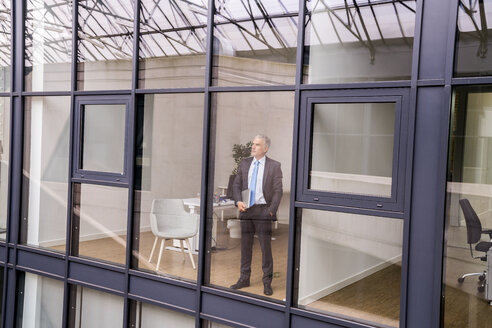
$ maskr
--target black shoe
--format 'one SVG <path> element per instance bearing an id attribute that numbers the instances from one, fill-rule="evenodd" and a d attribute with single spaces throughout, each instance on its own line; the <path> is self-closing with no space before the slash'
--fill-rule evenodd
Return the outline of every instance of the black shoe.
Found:
<path id="1" fill-rule="evenodd" d="M 272 295 L 273 294 L 273 290 L 270 283 L 265 283 L 264 286 L 264 294 L 268 296 Z"/>
<path id="2" fill-rule="evenodd" d="M 236 283 L 230 286 L 231 289 L 239 289 L 250 286 L 250 281 L 249 279 L 245 280 L 239 279 Z"/>

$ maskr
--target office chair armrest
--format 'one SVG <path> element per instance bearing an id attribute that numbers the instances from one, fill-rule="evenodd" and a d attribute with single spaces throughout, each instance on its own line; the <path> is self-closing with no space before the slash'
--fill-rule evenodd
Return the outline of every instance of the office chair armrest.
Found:
<path id="1" fill-rule="evenodd" d="M 491 239 L 492 239 L 492 229 L 482 229 L 481 233 L 484 234 L 488 234 Z"/>

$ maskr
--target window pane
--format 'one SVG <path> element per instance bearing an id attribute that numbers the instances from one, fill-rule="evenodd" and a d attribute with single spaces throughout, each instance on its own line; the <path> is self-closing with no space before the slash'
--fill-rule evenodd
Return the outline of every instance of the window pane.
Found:
<path id="1" fill-rule="evenodd" d="M 128 192 L 126 188 L 119 188 L 86 184 L 74 184 L 74 204 L 73 225 L 78 229 L 71 229 L 78 232 L 78 235 L 74 236 L 74 243 L 72 251 L 72 255 L 76 255 L 99 259 L 120 264 L 126 264 L 126 259 L 127 207 Z"/>
<path id="2" fill-rule="evenodd" d="M 135 304 L 135 325 L 133 323 L 129 326 L 139 328 L 151 328 L 163 326 L 177 328 L 187 328 L 195 326 L 195 317 L 190 315 L 184 314 L 179 312 L 166 309 L 153 305 L 141 302 L 134 302 L 131 304 Z"/>
<path id="3" fill-rule="evenodd" d="M 297 301 L 299 307 L 361 322 L 395 327 L 399 327 L 400 307 L 400 293 L 403 220 L 353 214 L 303 209 L 298 220 L 297 232 L 300 237 L 298 254 Z"/>
<path id="4" fill-rule="evenodd" d="M 209 284 L 229 288 L 239 280 L 248 281 L 249 285 L 244 287 L 241 291 L 262 296 L 266 295 L 281 301 L 285 299 L 287 256 L 288 243 L 290 186 L 294 105 L 294 92 L 256 92 L 254 93 L 226 93 L 216 94 L 213 99 L 214 130 L 215 138 L 214 210 L 212 217 L 207 217 L 207 222 L 210 271 Z M 258 156 L 261 161 L 256 175 L 255 204 L 239 215 L 233 201 L 246 201 L 241 192 L 251 187 L 252 173 L 249 172 L 252 164 L 252 155 Z M 264 292 L 264 283 L 270 284 L 273 290 L 273 295 Z M 271 142 L 267 150 L 264 146 L 269 143 L 264 136 L 256 138 L 260 134 L 266 135 Z M 262 160 L 265 150 L 267 159 Z"/>
<path id="5" fill-rule="evenodd" d="M 203 120 L 203 94 L 170 94 L 168 95 L 146 95 L 138 100 L 136 168 L 135 180 L 136 198 L 134 221 L 139 223 L 140 233 L 139 244 L 135 243 L 134 247 L 138 253 L 138 266 L 142 269 L 184 278 L 196 281 L 197 271 L 192 265 L 197 265 L 199 209 L 200 200 L 199 195 L 201 184 Z M 181 253 L 179 240 L 183 240 L 186 254 Z M 192 207 L 185 205 L 186 200 L 190 200 L 196 205 Z M 188 253 L 187 240 L 190 244 L 192 255 Z M 161 244 L 164 239 L 168 240 Z"/>
<path id="6" fill-rule="evenodd" d="M 308 13 L 306 21 L 306 30 L 305 43 L 307 52 L 305 56 L 304 83 L 332 83 L 410 79 L 414 36 L 416 1 L 380 2 L 358 1 L 316 0 L 306 2 Z"/>
<path id="7" fill-rule="evenodd" d="M 140 43 L 139 88 L 157 88 L 196 87 L 203 87 L 205 82 L 206 47 L 207 1 L 193 3 L 185 0 L 167 1 L 142 0 L 141 4 Z"/>
<path id="8" fill-rule="evenodd" d="M 215 0 L 216 12 L 214 19 L 215 26 L 213 43 L 214 51 L 214 66 L 218 68 L 214 71 L 213 84 L 220 86 L 259 85 L 282 85 L 295 83 L 298 11 L 298 1 L 287 1 L 283 3 L 273 1 L 251 2 L 247 8 L 241 0 L 224 1 Z"/>
<path id="9" fill-rule="evenodd" d="M 0 61 L 0 92 L 9 92 L 11 83 L 10 79 L 12 54 L 11 35 L 12 30 L 11 29 L 12 24 L 11 13 L 11 0 L 0 0 L 0 11 L 2 14 L 2 18 L 0 21 L 0 54 L 1 52 Z"/>
<path id="10" fill-rule="evenodd" d="M 72 310 L 70 314 L 75 317 L 69 322 L 74 322 L 74 327 L 83 328 L 103 327 L 108 328 L 119 328 L 123 327 L 123 322 L 124 314 L 123 310 L 124 306 L 124 299 L 121 297 L 106 293 L 96 290 L 79 286 L 72 286 L 72 289 L 75 294 L 75 300 L 71 306 Z"/>
<path id="11" fill-rule="evenodd" d="M 126 105 L 83 105 L 83 112 L 82 170 L 86 170 L 119 173 L 124 173 L 124 166 L 126 111 Z"/>
<path id="12" fill-rule="evenodd" d="M 10 138 L 10 109 L 11 111 L 10 101 L 11 101 L 9 97 L 0 97 L 0 240 L 6 240 L 7 211 L 8 207 L 9 175 L 9 160 Z"/>
<path id="13" fill-rule="evenodd" d="M 70 97 L 26 97 L 24 107 L 24 138 L 23 179 L 21 235 L 21 242 L 29 245 L 47 247 L 61 252 L 65 252 L 67 211 L 68 185 L 69 149 L 70 137 Z"/>
<path id="14" fill-rule="evenodd" d="M 40 0 L 27 0 L 26 27 L 26 36 L 25 41 L 26 45 L 25 72 L 25 89 L 28 91 L 44 91 L 67 90 L 71 89 L 72 23 L 72 2 L 69 0 L 52 0 L 48 1 Z"/>
<path id="15" fill-rule="evenodd" d="M 484 274 L 487 270 L 487 249 L 491 246 L 489 234 L 481 233 L 482 229 L 492 229 L 492 89 L 488 87 L 472 89 L 467 87 L 455 89 L 451 111 L 447 192 L 446 231 L 443 283 L 444 287 L 444 327 L 483 327 L 492 316 L 492 307 L 488 304 L 492 298 L 492 290 Z"/>
<path id="16" fill-rule="evenodd" d="M 63 308 L 64 286 L 64 282 L 29 273 L 24 273 L 24 279 L 19 279 L 21 285 L 19 287 L 19 303 L 17 316 L 20 324 L 16 327 L 62 327 Z M 1 270 L 1 274 L 3 278 L 3 270 Z"/>
<path id="17" fill-rule="evenodd" d="M 233 327 L 224 324 L 211 321 L 203 320 L 203 322 L 202 327 L 211 328 L 226 328 Z"/>
<path id="18" fill-rule="evenodd" d="M 488 23 L 492 20 L 492 2 L 488 0 L 483 1 L 460 1 L 459 8 L 457 26 L 457 37 L 455 55 L 455 76 L 481 76 L 492 75 L 492 59 L 487 53 L 490 42 L 489 41 L 492 37 L 492 33 Z"/>
<path id="19" fill-rule="evenodd" d="M 394 128 L 395 124 L 395 103 L 362 103 L 326 104 L 315 104 L 313 110 L 313 127 L 311 165 L 309 184 L 309 189 L 342 193 L 350 193 L 391 197 L 391 181 L 393 161 Z"/>
<path id="20" fill-rule="evenodd" d="M 82 0 L 78 2 L 79 7 L 78 28 L 79 43 L 78 48 L 78 61 L 77 90 L 110 90 L 131 89 L 132 75 L 134 0 L 126 1 L 112 1 Z"/>

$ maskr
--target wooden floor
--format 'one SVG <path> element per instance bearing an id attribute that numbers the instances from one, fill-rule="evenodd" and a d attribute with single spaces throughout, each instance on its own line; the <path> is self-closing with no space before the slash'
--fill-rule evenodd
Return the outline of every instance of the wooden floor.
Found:
<path id="1" fill-rule="evenodd" d="M 359 318 L 363 321 L 381 324 L 393 327 L 399 327 L 400 297 L 400 287 L 401 267 L 397 265 L 390 266 L 316 301 L 306 306 L 306 308 L 351 318 Z"/>
<path id="2" fill-rule="evenodd" d="M 375 323 L 396 327 L 399 325 L 400 285 L 401 274 L 399 265 L 392 265 L 314 302 L 304 307 L 313 310 Z M 476 328 L 481 327 L 492 327 L 492 308 L 484 298 L 484 293 L 477 292 L 477 279 L 473 277 L 461 284 L 456 281 L 459 276 L 468 272 L 479 272 L 484 269 L 484 263 L 470 258 L 468 249 L 461 247 L 448 247 L 445 268 L 445 300 L 444 315 L 445 327 L 457 328 L 466 327 Z M 210 260 L 211 264 L 210 285 L 227 288 L 238 280 L 240 264 L 240 239 L 230 238 L 224 223 L 219 222 L 215 248 L 211 252 Z M 145 232 L 140 234 L 140 254 L 135 254 L 139 259 L 139 269 L 192 281 L 196 281 L 197 271 L 192 268 L 189 257 L 178 251 L 166 249 L 163 255 L 160 268 L 156 271 L 158 247 L 152 260 L 147 261 L 155 238 L 151 232 Z M 270 298 L 281 301 L 285 299 L 286 289 L 286 272 L 288 241 L 288 225 L 280 225 L 273 232 L 272 248 L 274 259 L 274 278 L 272 284 L 274 293 Z M 114 236 L 80 243 L 80 255 L 120 264 L 125 263 L 126 236 Z M 261 252 L 257 238 L 255 239 L 251 281 L 251 286 L 237 292 L 263 297 L 261 261 Z M 193 256 L 197 262 L 197 255 Z"/>
<path id="3" fill-rule="evenodd" d="M 230 238 L 228 231 L 225 227 L 226 221 L 219 223 L 216 241 L 216 247 L 212 250 L 210 259 L 211 265 L 210 284 L 215 286 L 228 288 L 238 280 L 240 271 L 240 238 Z M 180 251 L 165 249 L 161 261 L 159 270 L 156 270 L 157 259 L 159 251 L 160 241 L 150 262 L 149 257 L 155 237 L 151 232 L 142 232 L 140 236 L 140 252 L 135 256 L 138 256 L 140 269 L 180 278 L 192 281 L 196 281 L 197 270 L 192 268 L 191 261 L 188 254 L 183 255 Z M 286 273 L 288 241 L 288 226 L 279 224 L 277 229 L 273 229 L 272 250 L 274 261 L 274 275 L 272 286 L 274 293 L 270 298 L 284 301 L 286 292 Z M 103 238 L 95 240 L 80 242 L 79 248 L 80 256 L 121 264 L 125 264 L 125 246 L 126 236 L 114 236 L 110 238 Z M 264 296 L 263 291 L 261 261 L 261 251 L 258 240 L 255 238 L 253 250 L 251 286 L 243 289 L 238 292 Z M 166 241 L 167 246 L 172 246 L 172 241 Z M 196 264 L 198 260 L 197 255 L 193 255 Z"/>
<path id="4" fill-rule="evenodd" d="M 219 225 L 217 236 L 217 250 L 211 253 L 211 271 L 210 284 L 228 288 L 238 280 L 240 272 L 240 238 L 230 238 L 228 231 Z M 286 278 L 288 239 L 288 225 L 278 224 L 277 229 L 273 229 L 272 235 L 273 239 L 271 244 L 274 264 L 274 271 L 272 283 L 272 288 L 274 292 L 271 298 L 279 300 L 284 300 L 286 296 Z M 250 283 L 250 287 L 244 288 L 239 291 L 264 296 L 263 291 L 261 259 L 261 250 L 258 239 L 255 237 L 253 248 L 252 270 Z"/>

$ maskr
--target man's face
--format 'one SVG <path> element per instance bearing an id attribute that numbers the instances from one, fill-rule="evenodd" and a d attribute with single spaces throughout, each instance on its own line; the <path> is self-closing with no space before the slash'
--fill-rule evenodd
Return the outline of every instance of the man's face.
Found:
<path id="1" fill-rule="evenodd" d="M 262 158 L 266 153 L 268 149 L 268 148 L 265 144 L 265 143 L 264 139 L 256 138 L 252 141 L 251 155 L 255 157 L 258 160 Z"/>

